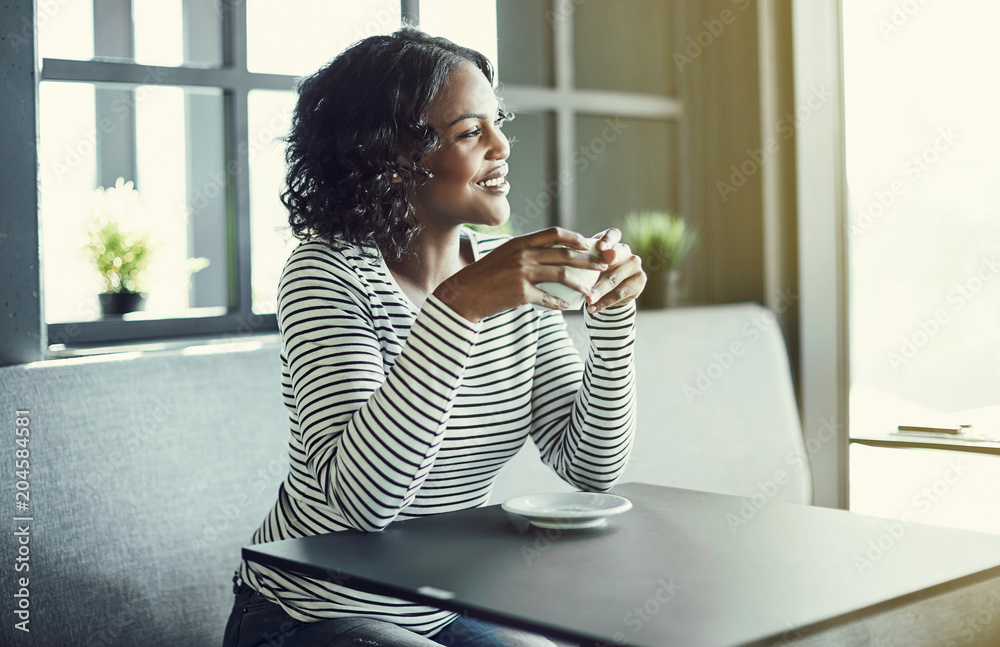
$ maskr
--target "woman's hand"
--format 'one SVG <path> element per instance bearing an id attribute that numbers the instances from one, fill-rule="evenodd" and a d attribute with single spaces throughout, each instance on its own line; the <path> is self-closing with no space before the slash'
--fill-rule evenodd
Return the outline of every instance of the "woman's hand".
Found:
<path id="1" fill-rule="evenodd" d="M 610 307 L 623 305 L 637 297 L 642 291 L 646 283 L 646 276 L 641 267 L 641 258 L 633 254 L 627 244 L 620 243 L 621 233 L 617 228 L 610 228 L 598 236 L 597 249 L 608 266 L 586 298 L 588 312 L 595 313 Z"/>
<path id="2" fill-rule="evenodd" d="M 475 322 L 516 307 L 528 304 L 535 304 L 554 309 L 565 309 L 569 304 L 535 287 L 538 283 L 558 282 L 586 295 L 590 287 L 582 285 L 566 270 L 566 266 L 602 271 L 611 270 L 612 264 L 585 253 L 592 241 L 577 233 L 555 227 L 511 239 L 476 262 L 464 268 L 445 281 L 434 291 L 435 295 L 464 318 Z M 613 260 L 618 258 L 609 247 L 603 254 Z"/>

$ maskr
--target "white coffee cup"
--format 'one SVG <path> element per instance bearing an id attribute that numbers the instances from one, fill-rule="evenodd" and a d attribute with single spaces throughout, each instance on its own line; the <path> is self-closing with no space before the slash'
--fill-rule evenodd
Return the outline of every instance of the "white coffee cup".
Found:
<path id="1" fill-rule="evenodd" d="M 568 303 L 568 310 L 578 310 L 582 308 L 585 302 L 585 295 L 561 283 L 548 282 L 537 284 L 537 287 L 547 293 Z M 597 270 L 592 270 L 566 266 L 567 274 L 582 285 L 592 288 L 599 279 L 601 272 Z M 578 250 L 600 259 L 596 246 L 599 239 L 590 239 L 588 250 Z"/>

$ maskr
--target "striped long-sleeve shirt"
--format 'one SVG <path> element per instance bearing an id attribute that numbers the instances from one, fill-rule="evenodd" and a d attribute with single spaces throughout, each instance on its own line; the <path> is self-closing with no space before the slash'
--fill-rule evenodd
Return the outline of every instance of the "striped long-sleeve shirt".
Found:
<path id="1" fill-rule="evenodd" d="M 279 285 L 278 318 L 282 341 L 282 389 L 290 420 L 290 471 L 280 488 L 277 501 L 251 540 L 258 543 L 344 530 L 379 531 L 391 522 L 485 505 L 498 472 L 531 436 L 545 462 L 569 483 L 583 490 L 599 491 L 609 489 L 625 468 L 635 429 L 634 340 L 635 308 L 633 304 L 585 316 L 590 345 L 585 364 L 572 344 L 561 312 L 524 306 L 504 312 L 477 324 L 467 321 L 432 294 L 418 311 L 405 297 L 382 260 L 371 262 L 352 249 L 335 250 L 320 242 L 301 243 L 288 260 Z M 326 582 L 245 561 L 240 564 L 240 578 L 304 622 L 347 616 L 365 616 L 396 623 L 422 635 L 433 635 L 455 616 L 449 612 L 358 591 L 334 582 Z M 505 238 L 467 231 L 476 260 L 504 242 Z"/>

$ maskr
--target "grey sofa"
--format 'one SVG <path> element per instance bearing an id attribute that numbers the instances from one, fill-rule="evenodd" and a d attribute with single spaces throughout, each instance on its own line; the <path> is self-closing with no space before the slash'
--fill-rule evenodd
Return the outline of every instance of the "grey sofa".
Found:
<path id="1" fill-rule="evenodd" d="M 0 402 L 10 431 L 17 410 L 29 410 L 29 508 L 28 549 L 27 593 L 30 634 L 14 629 L 14 605 L 20 602 L 4 589 L 2 645 L 102 646 L 219 645 L 231 602 L 231 578 L 239 553 L 270 506 L 286 467 L 287 417 L 280 400 L 278 345 L 273 336 L 177 349 L 52 361 L 0 368 Z M 624 479 L 751 496 L 780 470 L 788 477 L 770 498 L 805 503 L 810 499 L 808 462 L 794 469 L 791 456 L 805 457 L 784 347 L 777 326 L 758 305 L 734 305 L 640 313 L 638 351 L 640 414 L 636 449 Z M 528 445 L 503 471 L 492 496 L 496 502 L 521 493 L 569 488 L 542 466 Z M 14 435 L 9 432 L 0 474 L 6 502 L 15 500 Z M 3 564 L 14 564 L 19 548 L 10 530 L 3 539 Z M 570 317 L 571 333 L 582 342 L 582 320 Z"/>
<path id="2" fill-rule="evenodd" d="M 60 360 L 0 369 L 3 410 L 12 417 L 15 409 L 30 410 L 30 571 L 17 574 L 29 577 L 30 635 L 14 629 L 12 621 L 3 622 L 3 644 L 70 647 L 198 645 L 218 646 L 232 597 L 231 575 L 238 562 L 240 549 L 268 509 L 286 466 L 287 419 L 280 400 L 279 362 L 274 342 L 201 348 L 221 352 L 210 354 L 187 354 L 181 351 L 111 355 L 95 360 Z M 0 470 L 8 501 L 13 501 L 13 461 L 3 460 Z M 3 563 L 12 564 L 15 558 L 8 534 L 3 541 Z M 4 596 L 4 618 L 13 618 L 10 594 Z"/>

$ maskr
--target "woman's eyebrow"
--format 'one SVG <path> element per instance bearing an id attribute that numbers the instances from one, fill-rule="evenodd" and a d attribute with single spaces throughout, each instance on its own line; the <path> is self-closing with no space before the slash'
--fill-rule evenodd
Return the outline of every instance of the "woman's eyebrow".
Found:
<path id="1" fill-rule="evenodd" d="M 450 127 L 465 119 L 474 119 L 483 120 L 487 118 L 486 114 L 476 113 L 468 113 L 460 116 L 447 125 Z"/>

